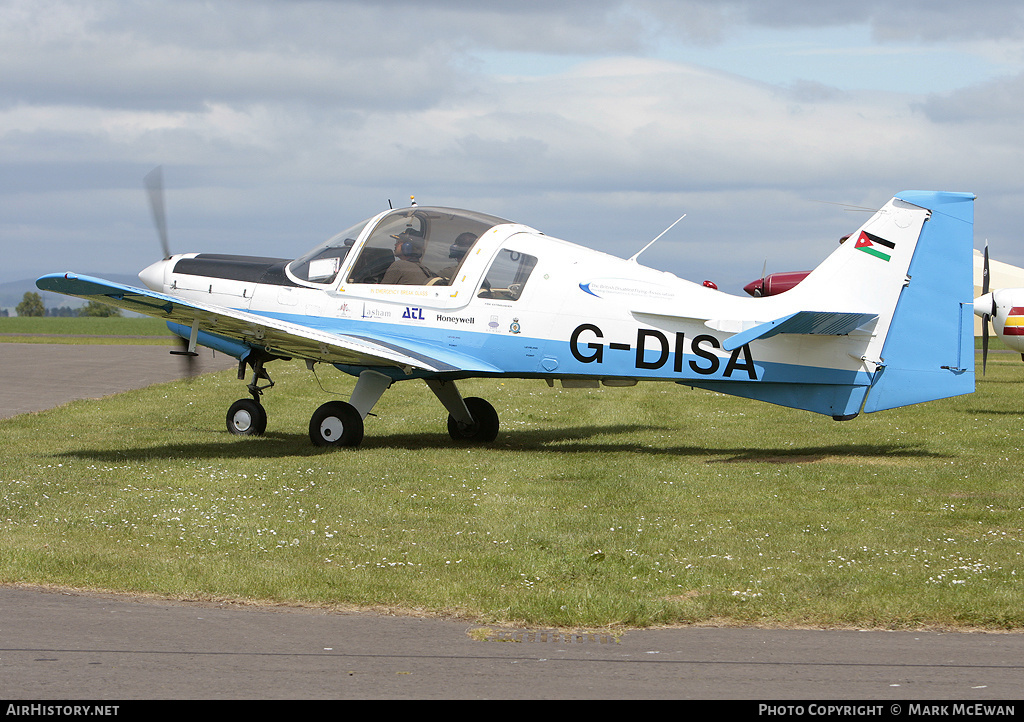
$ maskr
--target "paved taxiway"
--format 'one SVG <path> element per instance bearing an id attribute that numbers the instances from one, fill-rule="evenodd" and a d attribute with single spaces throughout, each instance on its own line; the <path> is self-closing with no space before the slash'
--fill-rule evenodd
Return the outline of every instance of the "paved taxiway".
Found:
<path id="1" fill-rule="evenodd" d="M 560 634 L 494 629 L 495 635 L 476 632 L 481 625 L 454 620 L 166 601 L 72 591 L 0 586 L 0 699 L 126 700 L 139 699 L 554 699 L 903 700 L 1018 700 L 1024 683 L 1024 634 L 682 628 L 630 631 L 615 639 L 605 636 L 575 638 Z M 174 378 L 180 367 L 164 346 L 73 346 L 0 343 L 0 417 Z"/>
<path id="2" fill-rule="evenodd" d="M 520 699 L 543 700 L 589 699 L 918 700 L 1018 700 L 1024 678 L 1024 635 L 697 628 L 627 631 L 617 640 L 599 636 L 579 639 L 513 630 L 487 640 L 470 633 L 480 627 L 469 622 L 301 609 L 250 608 L 132 599 L 118 596 L 0 587 L 0 698 L 65 699 Z"/>
<path id="3" fill-rule="evenodd" d="M 88 345 L 20 343 L 0 343 L 0 418 L 52 408 L 74 400 L 96 398 L 153 384 L 182 378 L 183 357 L 171 355 L 172 346 L 152 345 Z M 198 373 L 237 366 L 237 362 L 231 357 L 204 349 L 196 359 L 193 372 Z"/>

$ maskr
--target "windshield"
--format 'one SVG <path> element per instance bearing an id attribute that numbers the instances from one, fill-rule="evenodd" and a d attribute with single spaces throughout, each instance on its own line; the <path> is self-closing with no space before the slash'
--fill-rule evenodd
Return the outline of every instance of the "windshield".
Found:
<path id="1" fill-rule="evenodd" d="M 297 280 L 318 284 L 332 285 L 344 262 L 359 236 L 371 219 L 367 219 L 336 235 L 290 263 L 286 269 Z"/>
<path id="2" fill-rule="evenodd" d="M 494 226 L 510 222 L 494 216 L 449 208 L 414 207 L 395 211 L 384 216 L 368 236 L 349 274 L 348 282 L 417 285 L 450 285 L 457 280 L 459 270 L 480 236 Z"/>

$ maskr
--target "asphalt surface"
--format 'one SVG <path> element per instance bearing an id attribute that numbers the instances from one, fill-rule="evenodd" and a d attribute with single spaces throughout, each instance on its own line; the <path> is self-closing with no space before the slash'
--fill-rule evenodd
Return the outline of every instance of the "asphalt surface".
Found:
<path id="1" fill-rule="evenodd" d="M 1024 634 L 686 628 L 627 631 L 616 637 L 596 635 L 575 636 L 549 630 L 501 629 L 458 620 L 278 607 L 271 608 L 175 601 L 0 585 L 0 700 L 500 699 L 530 700 L 687 699 L 749 701 L 751 714 L 758 714 L 757 701 L 879 701 L 883 716 L 907 716 L 906 700 L 994 700 L 1014 704 L 1024 690 Z M 76 399 L 97 397 L 174 378 L 181 373 L 180 359 L 168 356 L 166 346 L 72 346 L 0 343 L 0 417 L 52 407 Z M 204 359 L 209 368 L 232 366 L 232 358 Z"/>
<path id="2" fill-rule="evenodd" d="M 0 698 L 119 700 L 151 699 L 507 699 L 528 700 L 611 699 L 826 700 L 1019 700 L 1024 678 L 1024 635 L 702 628 L 662 629 L 626 632 L 620 637 L 574 637 L 544 630 L 499 630 L 461 621 L 296 609 L 231 607 L 196 603 L 176 603 L 105 595 L 0 587 Z"/>
<path id="3" fill-rule="evenodd" d="M 74 400 L 98 398 L 128 390 L 181 378 L 186 374 L 183 357 L 169 354 L 173 346 L 151 345 L 89 345 L 18 343 L 0 343 L 0 418 L 52 408 Z M 209 349 L 202 349 L 200 355 L 195 358 L 193 372 L 198 373 L 238 366 L 234 358 L 222 354 L 214 355 Z"/>

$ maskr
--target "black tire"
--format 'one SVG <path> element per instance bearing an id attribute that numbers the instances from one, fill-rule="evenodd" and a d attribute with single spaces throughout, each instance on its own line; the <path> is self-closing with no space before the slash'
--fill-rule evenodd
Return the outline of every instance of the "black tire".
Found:
<path id="1" fill-rule="evenodd" d="M 320 406 L 311 418 L 309 426 L 309 435 L 313 445 L 325 447 L 357 447 L 361 442 L 364 435 L 364 429 L 363 420 L 358 411 L 349 403 L 338 401 L 331 401 Z"/>
<path id="2" fill-rule="evenodd" d="M 449 414 L 448 421 L 448 432 L 452 439 L 458 442 L 477 443 L 490 443 L 496 439 L 500 426 L 498 414 L 490 403 L 481 398 L 471 397 L 463 399 L 474 421 L 471 425 L 461 424 Z"/>
<path id="3" fill-rule="evenodd" d="M 267 414 L 262 405 L 250 398 L 244 398 L 236 401 L 229 407 L 226 418 L 227 431 L 235 435 L 261 436 L 265 433 L 267 424 Z"/>

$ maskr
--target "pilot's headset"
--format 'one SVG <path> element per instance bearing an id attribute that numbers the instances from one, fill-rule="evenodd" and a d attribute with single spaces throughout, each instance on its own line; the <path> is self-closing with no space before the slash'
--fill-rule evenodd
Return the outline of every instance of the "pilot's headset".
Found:
<path id="1" fill-rule="evenodd" d="M 400 251 L 402 255 L 408 257 L 421 258 L 424 251 L 424 244 L 422 239 L 411 232 L 407 230 L 397 236 L 396 239 L 401 240 Z"/>

